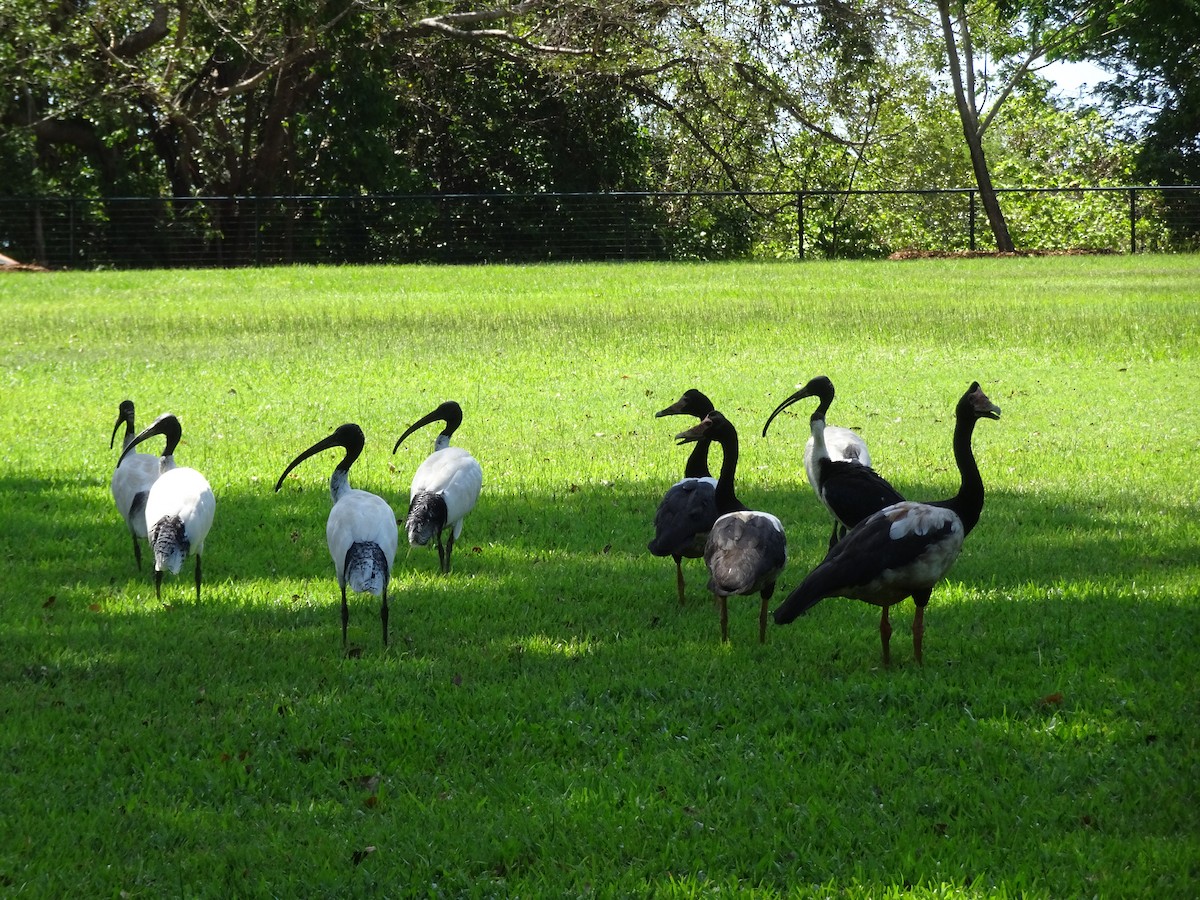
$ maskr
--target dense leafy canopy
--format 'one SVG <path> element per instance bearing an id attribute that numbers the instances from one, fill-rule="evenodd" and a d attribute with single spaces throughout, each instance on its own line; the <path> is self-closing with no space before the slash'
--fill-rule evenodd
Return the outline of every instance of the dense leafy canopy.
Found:
<path id="1" fill-rule="evenodd" d="M 617 0 L 600 5 L 560 0 L 522 0 L 498 7 L 438 2 L 378 4 L 365 0 L 260 0 L 254 3 L 0 0 L 0 162 L 8 173 L 0 195 L 199 196 L 348 195 L 402 193 L 664 190 L 738 190 L 948 187 L 999 177 L 1003 184 L 1116 183 L 1130 177 L 1132 135 L 1118 141 L 1107 119 L 1080 111 L 1051 94 L 1036 68 L 1048 58 L 1084 57 L 1123 61 L 1130 72 L 1153 71 L 1154 80 L 1119 82 L 1142 102 L 1164 104 L 1143 148 L 1143 173 L 1185 173 L 1195 166 L 1197 98 L 1194 55 L 1197 0 L 1031 0 L 755 0 L 751 3 Z"/>

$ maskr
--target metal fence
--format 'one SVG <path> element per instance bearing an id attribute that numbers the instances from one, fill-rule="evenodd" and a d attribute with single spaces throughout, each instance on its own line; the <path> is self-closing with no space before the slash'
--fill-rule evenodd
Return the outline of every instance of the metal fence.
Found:
<path id="1" fill-rule="evenodd" d="M 432 262 L 797 258 L 872 258 L 903 251 L 932 252 L 983 250 L 995 248 L 975 189 L 940 190 L 735 192 L 667 192 L 162 198 L 0 198 L 0 254 L 54 268 L 147 268 Z M 1015 245 L 1023 250 L 1190 251 L 1200 249 L 1200 186 L 1110 188 L 1008 189 L 998 192 Z"/>

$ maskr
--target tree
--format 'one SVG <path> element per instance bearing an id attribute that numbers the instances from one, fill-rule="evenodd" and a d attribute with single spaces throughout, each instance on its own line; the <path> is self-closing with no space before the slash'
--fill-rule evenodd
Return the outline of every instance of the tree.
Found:
<path id="1" fill-rule="evenodd" d="M 1144 137 L 1138 171 L 1143 180 L 1167 184 L 1200 183 L 1200 53 L 1200 0 L 1130 0 L 1115 6 L 1107 17 L 1094 21 L 1090 41 L 1073 52 L 1073 57 L 1094 59 L 1114 72 L 1114 77 L 1105 90 L 1114 106 L 1139 110 L 1133 121 Z"/>
<path id="2" fill-rule="evenodd" d="M 1071 0 L 1056 4 L 1039 0 L 981 0 L 968 5 L 967 0 L 936 0 L 937 26 L 944 49 L 952 90 L 977 187 L 998 251 L 1014 250 L 1006 219 L 998 200 L 984 146 L 984 136 L 1006 102 L 1041 62 L 1079 47 L 1087 37 L 1094 22 L 1112 7 L 1112 0 Z M 910 7 L 904 12 L 911 18 L 916 10 Z"/>

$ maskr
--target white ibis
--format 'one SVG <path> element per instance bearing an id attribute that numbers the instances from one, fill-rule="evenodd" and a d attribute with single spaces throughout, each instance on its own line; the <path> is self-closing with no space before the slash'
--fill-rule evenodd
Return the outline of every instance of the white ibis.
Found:
<path id="1" fill-rule="evenodd" d="M 446 401 L 410 426 L 395 443 L 393 454 L 411 433 L 435 421 L 441 421 L 446 424 L 435 440 L 433 453 L 425 459 L 414 474 L 410 491 L 410 503 L 405 526 L 410 546 L 425 546 L 435 537 L 442 574 L 449 573 L 454 543 L 462 532 L 463 521 L 476 505 L 482 485 L 482 469 L 477 460 L 463 448 L 449 446 L 450 439 L 462 422 L 463 414 L 460 405 L 454 401 Z M 443 546 L 443 532 L 448 528 L 450 532 L 447 542 Z"/>
<path id="2" fill-rule="evenodd" d="M 160 475 L 160 462 L 158 456 L 142 453 L 131 453 L 123 456 L 114 469 L 111 481 L 111 490 L 114 501 L 131 534 L 136 563 L 140 572 L 142 566 L 142 555 L 141 542 L 147 539 L 145 508 L 150 487 Z M 135 408 L 132 400 L 123 400 L 119 406 L 119 412 L 110 441 L 110 450 L 114 445 L 117 432 L 121 425 L 125 425 L 123 448 L 128 447 L 135 435 Z"/>
<path id="3" fill-rule="evenodd" d="M 772 514 L 748 509 L 735 495 L 735 479 L 739 450 L 736 428 L 718 411 L 712 411 L 696 426 L 677 435 L 677 439 L 683 443 L 707 438 L 720 444 L 724 452 L 715 495 L 720 515 L 711 528 L 705 547 L 704 556 L 710 575 L 708 587 L 719 603 L 723 643 L 728 640 L 728 596 L 760 594 L 759 643 L 765 642 L 767 604 L 774 591 L 777 578 L 786 563 L 786 538 L 780 520 Z"/>
<path id="4" fill-rule="evenodd" d="M 381 624 L 384 647 L 388 645 L 388 585 L 398 544 L 397 520 L 391 508 L 381 497 L 366 491 L 350 488 L 349 471 L 362 452 L 366 440 L 358 424 L 346 423 L 301 453 L 287 466 L 275 484 L 275 492 L 279 491 L 285 478 L 299 463 L 316 454 L 335 447 L 344 447 L 345 454 L 332 473 L 330 480 L 330 493 L 333 504 L 327 520 L 326 536 L 341 594 L 341 620 L 344 649 L 347 642 L 348 617 L 347 586 L 353 591 L 381 597 Z"/>
<path id="5" fill-rule="evenodd" d="M 860 600 L 881 607 L 880 631 L 884 666 L 890 665 L 890 607 L 911 596 L 916 604 L 913 632 L 914 656 L 922 664 L 923 614 L 935 585 L 946 575 L 962 549 L 963 541 L 978 522 L 984 502 L 984 487 L 972 449 L 972 433 L 979 418 L 1000 419 L 1000 409 L 985 396 L 978 383 L 973 383 L 957 404 L 952 451 L 962 479 L 958 493 L 952 499 L 928 503 L 901 501 L 874 514 L 850 530 L 773 614 L 777 624 L 788 624 L 826 597 L 840 596 Z"/>
<path id="6" fill-rule="evenodd" d="M 681 606 L 685 601 L 685 589 L 681 558 L 702 558 L 709 532 L 718 515 L 715 496 L 716 479 L 711 476 L 708 461 L 711 440 L 705 437 L 697 440 L 685 466 L 683 479 L 675 483 L 665 494 L 656 511 L 654 520 L 655 536 L 647 545 L 650 554 L 661 557 L 671 556 L 676 564 L 678 601 Z M 656 418 L 674 415 L 690 415 L 702 420 L 714 407 L 712 401 L 697 389 L 689 389 L 673 404 L 655 414 Z"/>
<path id="7" fill-rule="evenodd" d="M 197 603 L 201 592 L 201 562 L 205 540 L 214 520 L 215 499 L 207 479 L 195 469 L 176 466 L 174 453 L 183 433 L 177 417 L 169 413 L 161 416 L 127 443 L 118 463 L 118 468 L 137 445 L 156 435 L 164 436 L 166 443 L 159 463 L 160 474 L 149 489 L 145 506 L 145 519 L 148 537 L 154 553 L 156 597 L 161 601 L 161 584 L 164 568 L 177 575 L 190 552 L 195 558 L 194 569 Z"/>
<path id="8" fill-rule="evenodd" d="M 779 404 L 766 421 L 762 433 L 764 437 L 771 422 L 777 414 L 801 399 L 816 396 L 820 401 L 810 419 L 810 437 L 804 448 L 804 467 L 811 486 L 834 520 L 829 547 L 833 547 L 839 539 L 839 531 L 843 534 L 873 513 L 889 505 L 904 500 L 903 496 L 870 466 L 870 457 L 864 441 L 852 430 L 827 426 L 825 418 L 835 393 L 832 383 L 826 376 L 817 376 Z"/>

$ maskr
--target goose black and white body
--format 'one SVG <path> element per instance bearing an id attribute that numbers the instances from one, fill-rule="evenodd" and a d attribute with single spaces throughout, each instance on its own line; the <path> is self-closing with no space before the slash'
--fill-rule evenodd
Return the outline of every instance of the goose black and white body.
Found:
<path id="1" fill-rule="evenodd" d="M 905 501 L 883 508 L 849 531 L 774 613 L 776 624 L 788 624 L 826 597 L 838 596 L 856 599 L 881 607 L 880 630 L 884 665 L 890 665 L 890 607 L 912 596 L 916 606 L 913 630 L 914 657 L 922 663 L 923 616 L 934 586 L 945 576 L 960 553 L 965 538 L 978 522 L 984 502 L 984 487 L 972 449 L 972 435 L 979 418 L 1000 419 L 1000 409 L 988 399 L 977 383 L 973 383 L 957 404 L 953 446 L 955 460 L 961 476 L 959 492 L 949 500 L 924 503 Z"/>
<path id="2" fill-rule="evenodd" d="M 654 520 L 655 536 L 646 546 L 653 555 L 661 557 L 670 556 L 675 561 L 678 600 L 681 606 L 685 601 L 685 588 L 682 570 L 682 558 L 702 558 L 709 532 L 718 515 L 715 495 L 716 479 L 711 476 L 708 461 L 711 439 L 704 437 L 696 441 L 685 465 L 684 477 L 668 490 L 657 508 Z M 702 420 L 714 407 L 712 401 L 697 389 L 689 389 L 672 405 L 656 413 L 656 418 L 674 415 L 690 415 Z"/>
<path id="3" fill-rule="evenodd" d="M 764 438 L 771 422 L 780 412 L 801 399 L 816 396 L 820 402 L 810 418 L 810 437 L 805 446 L 804 465 L 807 477 L 815 493 L 834 519 L 829 546 L 834 547 L 840 535 L 883 507 L 903 500 L 903 496 L 870 466 L 870 456 L 862 439 L 851 430 L 827 426 L 825 419 L 835 394 L 832 382 L 825 376 L 817 376 L 779 404 L 766 421 L 762 431 Z"/>
<path id="4" fill-rule="evenodd" d="M 358 593 L 368 593 L 381 598 L 381 626 L 384 647 L 388 645 L 388 586 L 398 544 L 397 520 L 390 506 L 380 497 L 369 492 L 349 487 L 349 470 L 363 450 L 365 439 L 360 426 L 348 422 L 297 456 L 285 469 L 277 481 L 275 491 L 279 491 L 287 475 L 302 461 L 325 450 L 337 447 L 344 448 L 345 454 L 332 473 L 330 480 L 330 493 L 333 504 L 327 520 L 326 536 L 341 594 L 342 647 L 346 647 L 348 620 L 347 587 Z"/>
<path id="5" fill-rule="evenodd" d="M 395 443 L 393 454 L 411 433 L 435 421 L 441 421 L 446 424 L 435 440 L 434 452 L 423 461 L 414 475 L 410 491 L 410 504 L 405 526 L 410 546 L 424 546 L 436 538 L 440 569 L 443 574 L 450 572 L 453 547 L 462 531 L 464 518 L 474 509 L 480 494 L 482 483 L 482 470 L 478 461 L 465 449 L 450 446 L 450 439 L 463 420 L 461 405 L 454 401 L 446 401 L 410 426 Z M 443 532 L 449 528 L 448 541 L 443 545 Z"/>
<path id="6" fill-rule="evenodd" d="M 136 564 L 140 572 L 142 566 L 142 555 L 141 542 L 147 539 L 147 529 L 145 507 L 151 485 L 156 481 L 160 473 L 160 460 L 158 456 L 136 452 L 123 455 L 114 470 L 111 481 L 111 491 L 116 507 L 123 518 L 131 535 Z M 135 434 L 135 408 L 132 400 L 123 400 L 119 406 L 119 413 L 110 440 L 110 450 L 114 445 L 117 432 L 123 423 L 125 427 L 123 450 L 133 441 Z"/>
<path id="7" fill-rule="evenodd" d="M 735 481 L 739 450 L 736 428 L 718 411 L 712 411 L 696 426 L 677 435 L 679 442 L 697 441 L 706 437 L 722 446 L 723 459 L 716 489 L 716 500 L 719 516 L 712 526 L 704 549 L 704 558 L 710 574 L 708 586 L 720 606 L 722 641 L 728 641 L 728 596 L 760 594 L 759 643 L 765 642 L 767 605 L 787 558 L 785 534 L 780 520 L 769 513 L 751 510 L 736 497 Z"/>
<path id="8" fill-rule="evenodd" d="M 213 523 L 215 512 L 215 499 L 209 483 L 196 469 L 176 466 L 174 454 L 182 434 L 180 422 L 172 413 L 158 418 L 147 428 L 127 443 L 118 464 L 119 468 L 136 446 L 153 436 L 162 435 L 166 441 L 159 463 L 160 474 L 150 487 L 146 498 L 145 511 L 146 531 L 154 553 L 156 597 L 161 601 L 161 583 L 164 569 L 177 575 L 189 553 L 195 557 L 194 573 L 197 602 L 200 598 L 202 576 L 201 563 L 205 540 Z"/>

